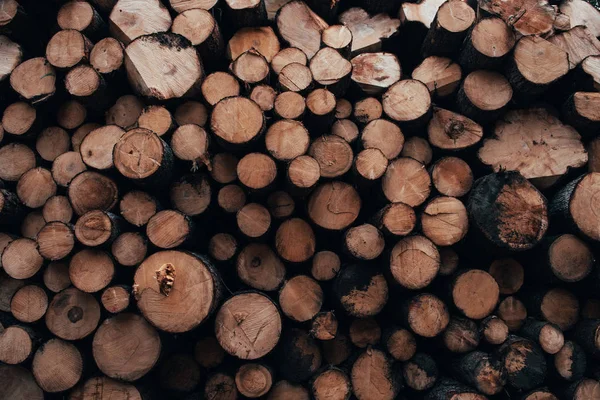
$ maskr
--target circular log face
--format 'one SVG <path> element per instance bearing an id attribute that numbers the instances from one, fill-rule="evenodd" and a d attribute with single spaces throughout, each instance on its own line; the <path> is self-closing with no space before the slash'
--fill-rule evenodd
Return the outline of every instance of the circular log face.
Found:
<path id="1" fill-rule="evenodd" d="M 180 251 L 161 251 L 150 256 L 139 266 L 134 277 L 135 295 L 138 307 L 146 319 L 159 329 L 172 333 L 185 332 L 194 328 L 204 321 L 214 307 L 216 299 L 216 283 L 207 265 L 199 258 L 191 254 Z"/>
<path id="2" fill-rule="evenodd" d="M 239 358 L 251 360 L 259 358 L 270 352 L 277 344 L 281 334 L 282 324 L 281 317 L 274 303 L 267 297 L 258 293 L 245 293 L 234 296 L 225 302 L 217 314 L 215 324 L 215 331 L 217 339 L 225 351 Z"/>

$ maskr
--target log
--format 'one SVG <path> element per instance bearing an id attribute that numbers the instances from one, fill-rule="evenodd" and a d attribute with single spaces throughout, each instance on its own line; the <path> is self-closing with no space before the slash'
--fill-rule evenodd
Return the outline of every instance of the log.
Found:
<path id="1" fill-rule="evenodd" d="M 471 6 L 465 2 L 459 1 L 449 1 L 444 3 L 440 6 L 421 47 L 421 53 L 425 58 L 432 55 L 443 56 L 451 55 L 459 49 L 469 29 L 475 21 L 475 12 Z"/>
<path id="2" fill-rule="evenodd" d="M 412 207 L 415 207 L 423 203 L 429 196 L 431 189 L 431 178 L 424 165 L 414 159 L 401 156 L 390 163 L 386 172 L 382 180 L 382 189 L 385 196 L 390 202 L 399 202 L 404 203 Z"/>
<path id="3" fill-rule="evenodd" d="M 259 358 L 270 352 L 279 342 L 281 331 L 281 317 L 275 304 L 267 297 L 261 294 L 253 292 L 234 295 L 223 304 L 216 317 L 215 330 L 216 337 L 223 349 L 228 353 L 244 360 L 251 360 Z M 239 310 L 244 310 L 244 319 L 235 318 Z M 252 337 L 247 337 L 244 328 L 259 327 L 248 331 Z"/>
<path id="4" fill-rule="evenodd" d="M 262 133 L 265 128 L 265 124 L 263 112 L 257 104 L 251 100 L 237 96 L 225 98 L 216 104 L 212 112 L 211 117 L 210 126 L 218 141 L 227 147 L 236 148 L 240 148 L 256 139 Z"/>
<path id="5" fill-rule="evenodd" d="M 69 151 L 71 144 L 70 138 L 67 131 L 59 127 L 48 127 L 39 134 L 36 141 L 36 149 L 41 158 L 46 161 L 52 162 L 59 156 Z"/>
<path id="6" fill-rule="evenodd" d="M 362 53 L 351 59 L 352 67 L 352 74 L 351 79 L 355 86 L 358 87 L 362 94 L 367 95 L 377 95 L 384 92 L 401 78 L 401 66 L 396 56 L 391 53 L 380 52 L 376 53 Z"/>
<path id="7" fill-rule="evenodd" d="M 281 91 L 288 91 L 297 92 L 301 94 L 307 94 L 313 86 L 313 78 L 309 67 L 303 64 L 295 62 L 288 64 L 282 68 L 278 76 L 279 87 Z"/>
<path id="8" fill-rule="evenodd" d="M 304 119 L 304 122 L 307 128 L 312 135 L 324 134 L 329 130 L 331 125 L 333 122 L 335 114 L 336 100 L 333 93 L 326 89 L 315 89 L 308 94 L 306 98 L 306 115 Z"/>
<path id="9" fill-rule="evenodd" d="M 350 56 L 352 40 L 352 33 L 348 27 L 344 25 L 332 25 L 323 30 L 321 37 L 322 46 L 336 49 L 344 58 L 348 59 Z"/>
<path id="10" fill-rule="evenodd" d="M 583 378 L 569 386 L 565 391 L 565 396 L 572 399 L 576 400 L 583 399 L 592 398 L 597 395 L 600 390 L 600 386 L 596 380 Z"/>
<path id="11" fill-rule="evenodd" d="M 366 11 L 360 8 L 355 7 L 347 10 L 339 15 L 338 20 L 349 28 L 352 34 L 352 38 L 351 55 L 355 56 L 361 53 L 373 52 L 380 51 L 384 40 L 390 38 L 396 34 L 400 25 L 400 20 L 393 18 L 386 14 L 382 13 L 372 16 Z"/>
<path id="12" fill-rule="evenodd" d="M 491 355 L 481 351 L 473 351 L 459 358 L 452 363 L 454 372 L 460 380 L 471 385 L 483 394 L 490 395 L 495 395 L 502 391 L 509 377 L 502 360 L 492 357 Z"/>
<path id="13" fill-rule="evenodd" d="M 146 227 L 146 234 L 150 242 L 154 245 L 162 249 L 170 249 L 181 245 L 191 240 L 195 228 L 192 220 L 184 214 L 175 210 L 162 210 L 153 215 L 149 220 Z"/>
<path id="14" fill-rule="evenodd" d="M 303 2 L 303 1 L 295 0 L 286 4 L 279 9 L 275 18 L 277 27 L 280 35 L 289 46 L 298 48 L 304 52 L 309 60 L 312 58 L 320 48 L 322 31 L 329 26 L 324 20 L 315 13 Z"/>
<path id="15" fill-rule="evenodd" d="M 521 0 L 512 4 L 498 4 L 488 0 L 484 0 L 479 5 L 480 13 L 484 15 L 496 15 L 501 18 L 507 23 L 511 23 L 515 31 L 522 36 L 535 35 L 545 36 L 551 34 L 553 30 L 554 21 L 556 17 L 556 8 L 552 6 L 546 0 Z M 515 21 L 515 14 L 520 17 Z"/>
<path id="16" fill-rule="evenodd" d="M 276 191 L 267 196 L 267 205 L 272 216 L 277 219 L 284 219 L 291 216 L 294 211 L 295 207 L 295 202 L 291 195 L 284 191 Z"/>
<path id="17" fill-rule="evenodd" d="M 333 311 L 323 311 L 316 314 L 313 318 L 311 322 L 311 328 L 309 333 L 313 337 L 321 341 L 326 341 L 334 339 L 337 335 L 338 331 L 338 321 Z"/>
<path id="18" fill-rule="evenodd" d="M 436 276 L 439 270 L 440 264 L 440 258 L 439 253 L 435 245 L 428 239 L 422 236 L 414 235 L 400 240 L 393 248 L 390 255 L 390 270 L 395 281 L 405 288 L 413 290 L 422 289 L 428 286 Z"/>
<path id="19" fill-rule="evenodd" d="M 341 266 L 341 260 L 337 254 L 328 250 L 325 250 L 314 253 L 311 269 L 311 273 L 314 278 L 319 281 L 328 281 L 334 278 L 340 270 Z"/>
<path id="20" fill-rule="evenodd" d="M 229 69 L 246 87 L 251 87 L 265 82 L 269 75 L 269 65 L 267 61 L 260 53 L 253 49 L 251 49 L 243 53 L 230 64 Z"/>
<path id="21" fill-rule="evenodd" d="M 122 313 L 106 320 L 102 323 L 94 335 L 92 347 L 94 360 L 102 372 L 109 377 L 129 381 L 137 380 L 149 372 L 157 362 L 161 349 L 161 341 L 157 332 L 148 322 L 138 315 L 129 313 Z M 129 352 L 122 352 L 123 343 L 130 343 L 132 347 Z M 135 357 L 136 362 L 132 363 L 130 357 Z"/>
<path id="22" fill-rule="evenodd" d="M 413 208 L 403 203 L 398 202 L 389 204 L 376 213 L 373 218 L 373 224 L 386 235 L 401 236 L 406 236 L 412 232 L 416 225 L 417 219 Z"/>
<path id="23" fill-rule="evenodd" d="M 138 119 L 138 127 L 153 131 L 157 136 L 161 137 L 171 132 L 174 128 L 175 123 L 172 115 L 169 110 L 162 106 L 149 106 L 144 109 Z"/>
<path id="24" fill-rule="evenodd" d="M 512 258 L 500 258 L 502 259 L 497 259 L 492 262 L 488 270 L 489 274 L 492 275 L 498 284 L 500 293 L 506 295 L 516 294 L 521 288 L 524 282 L 524 268 L 518 261 Z"/>
<path id="25" fill-rule="evenodd" d="M 126 130 L 134 128 L 143 110 L 144 106 L 140 99 L 133 95 L 125 95 L 118 98 L 113 106 L 107 110 L 105 120 L 107 125 L 116 125 Z"/>
<path id="26" fill-rule="evenodd" d="M 471 189 L 473 182 L 473 173 L 469 165 L 463 159 L 455 157 L 444 157 L 435 162 L 430 168 L 431 179 L 434 187 L 441 195 L 459 198 L 465 196 Z"/>
<path id="27" fill-rule="evenodd" d="M 333 231 L 339 231 L 344 229 L 351 225 L 357 218 L 361 207 L 361 198 L 353 187 L 341 181 L 332 181 L 318 186 L 311 194 L 308 201 L 308 215 L 314 224 L 322 228 Z"/>
<path id="28" fill-rule="evenodd" d="M 0 147 L 0 178 L 4 181 L 14 182 L 18 181 L 23 174 L 36 166 L 36 158 L 34 153 L 28 146 L 18 143 L 10 143 Z"/>
<path id="29" fill-rule="evenodd" d="M 521 300 L 513 296 L 509 296 L 500 302 L 497 311 L 498 317 L 504 321 L 510 331 L 513 332 L 518 331 L 522 326 L 528 314 L 526 307 Z"/>
<path id="30" fill-rule="evenodd" d="M 32 372 L 36 381 L 45 392 L 52 393 L 62 392 L 75 386 L 81 377 L 83 368 L 83 361 L 80 351 L 72 344 L 59 339 L 51 339 L 43 344 L 35 353 L 32 363 Z"/>
<path id="31" fill-rule="evenodd" d="M 465 70 L 483 69 L 487 69 L 491 70 L 499 68 L 515 45 L 515 35 L 512 29 L 500 18 L 485 18 L 478 22 L 473 28 L 468 35 L 459 56 L 459 63 Z"/>
<path id="32" fill-rule="evenodd" d="M 12 72 L 10 76 L 10 84 L 13 90 L 19 94 L 20 96 L 34 104 L 44 102 L 54 95 L 56 88 L 56 76 L 53 66 L 43 57 L 36 57 L 28 60 L 18 65 Z"/>
<path id="33" fill-rule="evenodd" d="M 101 302 L 104 309 L 111 313 L 116 314 L 125 311 L 129 307 L 130 303 L 130 289 L 124 286 L 112 286 L 105 289 L 102 293 L 101 298 Z"/>
<path id="34" fill-rule="evenodd" d="M 326 88 L 337 96 L 343 96 L 346 92 L 350 84 L 350 80 L 353 69 L 352 64 L 346 59 L 335 49 L 328 47 L 324 47 L 315 54 L 310 61 L 309 66 L 314 80 L 318 85 Z"/>
<path id="35" fill-rule="evenodd" d="M 489 344 L 496 345 L 500 345 L 505 342 L 508 337 L 509 329 L 505 322 L 500 318 L 494 315 L 484 319 L 481 323 L 481 329 L 482 336 Z"/>
<path id="36" fill-rule="evenodd" d="M 384 331 L 383 337 L 383 343 L 389 353 L 395 360 L 405 362 L 412 358 L 415 354 L 417 347 L 414 335 L 408 330 L 398 327 L 394 327 Z"/>
<path id="37" fill-rule="evenodd" d="M 352 366 L 351 374 L 351 378 L 353 390 L 358 399 L 363 400 L 385 399 L 389 400 L 394 399 L 402 388 L 401 378 L 395 375 L 390 358 L 383 352 L 379 350 L 369 348 L 360 354 Z"/>
<path id="38" fill-rule="evenodd" d="M 562 349 L 565 342 L 563 333 L 558 326 L 552 324 L 545 321 L 540 321 L 530 318 L 528 318 L 521 329 L 520 333 L 523 337 L 538 343 L 543 351 L 549 354 L 555 354 Z"/>
<path id="39" fill-rule="evenodd" d="M 223 187 L 219 191 L 217 200 L 219 205 L 225 212 L 230 213 L 235 213 L 241 209 L 246 203 L 246 195 L 244 191 L 241 187 L 237 185 L 232 184 Z"/>
<path id="40" fill-rule="evenodd" d="M 260 204 L 256 203 L 248 203 L 241 208 L 236 214 L 236 220 L 238 228 L 242 234 L 251 239 L 258 239 L 264 236 L 268 231 L 271 226 L 271 218 L 268 209 Z"/>
<path id="41" fill-rule="evenodd" d="M 368 97 L 355 103 L 353 111 L 353 116 L 356 121 L 361 125 L 365 125 L 374 120 L 381 118 L 383 113 L 383 108 L 381 102 L 377 99 L 373 97 Z"/>
<path id="42" fill-rule="evenodd" d="M 68 223 L 57 221 L 46 223 L 38 233 L 36 238 L 39 254 L 46 259 L 53 261 L 59 260 L 65 258 L 71 253 L 75 245 L 75 237 L 73 229 Z"/>
<path id="43" fill-rule="evenodd" d="M 218 273 L 210 263 L 203 257 L 177 250 L 168 250 L 155 253 L 141 263 L 134 276 L 134 293 L 138 307 L 146 319 L 159 329 L 169 332 L 186 332 L 199 325 L 214 312 L 220 299 L 222 291 Z M 164 309 L 170 310 L 169 316 L 165 317 Z M 187 310 L 184 316 L 177 308 Z"/>
<path id="44" fill-rule="evenodd" d="M 8 365 L 14 365 L 22 363 L 31 357 L 35 349 L 37 339 L 33 336 L 33 332 L 27 327 L 16 325 L 13 325 L 5 327 L 0 326 L 0 361 Z"/>
<path id="45" fill-rule="evenodd" d="M 269 127 L 265 136 L 265 145 L 267 150 L 276 160 L 288 162 L 306 153 L 310 143 L 309 132 L 301 122 L 285 119 L 276 122 Z"/>
<path id="46" fill-rule="evenodd" d="M 141 3 L 136 0 L 117 0 L 112 9 L 109 18 L 109 27 L 111 35 L 126 45 L 128 45 L 137 38 L 142 36 L 160 32 L 165 32 L 171 27 L 172 21 L 168 11 L 159 0 L 152 0 L 148 2 Z"/>
<path id="47" fill-rule="evenodd" d="M 76 288 L 72 287 L 63 290 L 54 296 L 49 305 L 48 310 L 45 316 L 45 323 L 50 332 L 62 339 L 71 341 L 85 338 L 96 330 L 100 319 L 100 307 L 98 303 L 91 294 L 83 292 Z"/>
<path id="48" fill-rule="evenodd" d="M 122 70 L 124 59 L 124 46 L 117 40 L 110 37 L 106 37 L 95 44 L 90 53 L 89 58 L 90 65 L 99 73 L 103 75 L 112 76 Z"/>
<path id="49" fill-rule="evenodd" d="M 542 194 L 518 172 L 501 172 L 488 175 L 477 180 L 471 192 L 467 206 L 472 226 L 485 238 L 487 243 L 493 244 L 494 247 L 516 251 L 529 249 L 536 245 L 543 237 L 548 227 L 548 215 L 546 201 Z M 515 212 L 519 214 L 519 222 L 510 221 L 515 216 Z"/>
<path id="50" fill-rule="evenodd" d="M 600 36 L 600 15 L 596 9 L 588 3 L 580 0 L 569 0 L 562 2 L 559 6 L 560 13 L 568 16 L 570 21 L 570 26 L 586 26 L 592 33 L 596 37 Z"/>
<path id="51" fill-rule="evenodd" d="M 284 119 L 301 119 L 305 111 L 306 107 L 305 98 L 298 93 L 291 91 L 287 91 L 277 95 L 274 101 L 273 108 L 274 114 L 278 117 Z M 334 129 L 332 128 L 332 134 Z"/>
<path id="52" fill-rule="evenodd" d="M 455 244 L 462 240 L 466 235 L 468 230 L 468 218 L 467 211 L 463 203 L 458 199 L 451 197 L 440 196 L 433 199 L 426 204 L 421 217 L 421 227 L 423 234 L 435 244 L 439 246 L 450 246 Z"/>
<path id="53" fill-rule="evenodd" d="M 348 400 L 352 393 L 351 381 L 347 374 L 342 370 L 331 366 L 330 368 L 320 373 L 312 379 L 311 388 L 312 394 L 316 400 L 331 399 L 331 393 L 335 393 L 336 398 L 343 400 Z"/>
<path id="54" fill-rule="evenodd" d="M 277 176 L 277 172 L 276 165 L 272 158 L 262 153 L 247 153 L 239 162 L 237 166 L 237 173 L 240 183 L 246 188 L 252 191 L 257 191 L 266 190 L 274 181 Z"/>
<path id="55" fill-rule="evenodd" d="M 10 307 L 12 316 L 17 320 L 24 323 L 32 323 L 40 320 L 44 315 L 48 307 L 48 298 L 43 288 L 36 285 L 26 285 L 16 291 L 11 300 Z"/>
<path id="56" fill-rule="evenodd" d="M 363 150 L 359 153 L 357 155 L 354 160 L 353 169 L 354 174 L 357 180 L 357 185 L 367 188 L 378 182 L 385 172 L 388 165 L 388 159 L 379 149 L 373 148 Z"/>
<path id="57" fill-rule="evenodd" d="M 147 97 L 158 100 L 163 100 L 190 95 L 198 92 L 203 78 L 203 70 L 201 62 L 191 42 L 182 36 L 172 33 L 156 33 L 137 38 L 128 45 L 125 50 L 125 65 L 129 81 L 138 94 Z"/>
<path id="58" fill-rule="evenodd" d="M 515 170 L 520 172 L 522 176 L 528 179 L 556 178 L 566 173 L 569 168 L 579 168 L 587 163 L 587 154 L 579 135 L 572 127 L 565 125 L 545 109 L 541 108 L 535 108 L 526 110 L 512 111 L 506 114 L 503 119 L 497 122 L 494 129 L 495 138 L 485 139 L 482 146 L 478 152 L 478 157 L 484 164 L 492 166 L 495 172 L 502 170 Z M 534 168 L 532 163 L 529 168 L 522 163 L 524 157 L 528 159 L 542 157 L 542 161 Z M 541 165 L 548 166 L 547 168 L 540 167 Z"/>
<path id="59" fill-rule="evenodd" d="M 317 282 L 308 276 L 302 275 L 298 275 L 284 283 L 279 293 L 279 304 L 284 314 L 292 320 L 299 322 L 304 322 L 310 320 L 320 311 L 323 301 L 323 293 L 321 288 Z"/>
<path id="60" fill-rule="evenodd" d="M 132 398 L 140 398 L 141 396 L 140 391 L 133 385 L 118 381 L 104 376 L 94 377 L 87 380 L 82 384 L 78 386 L 71 392 L 70 397 L 71 400 L 82 400 L 87 397 L 96 395 L 97 392 L 104 393 L 115 394 L 119 393 Z"/>
<path id="61" fill-rule="evenodd" d="M 235 377 L 235 383 L 239 393 L 250 398 L 257 398 L 263 396 L 271 389 L 273 382 L 273 374 L 269 367 L 256 363 L 248 363 L 242 365 L 238 370 Z"/>
<path id="62" fill-rule="evenodd" d="M 388 286 L 382 274 L 377 271 L 371 270 L 367 270 L 358 265 L 349 265 L 338 273 L 333 284 L 333 290 L 334 296 L 346 313 L 352 316 L 362 318 L 376 315 L 382 310 L 388 299 Z"/>
<path id="63" fill-rule="evenodd" d="M 546 361 L 542 351 L 537 344 L 529 340 L 515 336 L 510 336 L 507 340 L 498 350 L 498 354 L 507 373 L 507 384 L 518 390 L 530 390 L 538 386 L 543 382 L 546 375 Z"/>
<path id="64" fill-rule="evenodd" d="M 467 353 L 476 350 L 476 349 L 480 342 L 480 335 L 477 324 L 472 319 L 457 317 L 451 317 L 449 324 L 443 334 L 443 343 L 447 349 L 454 353 Z"/>
<path id="65" fill-rule="evenodd" d="M 74 286 L 80 290 L 87 293 L 95 293 L 105 288 L 113 279 L 115 272 L 114 263 L 109 254 L 101 250 L 85 248 L 72 256 L 69 265 L 69 273 L 70 279 Z M 94 265 L 94 269 L 90 270 L 89 265 Z"/>
<path id="66" fill-rule="evenodd" d="M 271 68 L 276 75 L 280 74 L 282 69 L 286 66 L 293 63 L 297 63 L 306 66 L 308 62 L 307 57 L 303 50 L 295 47 L 289 47 L 282 49 L 272 56 L 271 63 Z"/>
<path id="67" fill-rule="evenodd" d="M 354 156 L 351 146 L 343 139 L 338 136 L 332 135 L 324 135 L 313 140 L 307 153 L 316 160 L 320 168 L 320 176 L 324 178 L 334 178 L 343 176 L 351 169 Z"/>
<path id="68" fill-rule="evenodd" d="M 383 109 L 387 116 L 400 123 L 401 127 L 403 126 L 408 129 L 416 129 L 427 124 L 431 116 L 431 98 L 427 87 L 419 81 L 411 79 L 407 79 L 396 83 L 389 88 L 384 94 L 382 98 Z"/>
<path id="69" fill-rule="evenodd" d="M 499 289 L 498 285 L 492 276 L 487 272 L 480 270 L 473 269 L 466 271 L 460 272 L 454 280 L 452 284 L 452 298 L 455 305 L 466 317 L 476 319 L 482 319 L 491 314 L 496 307 L 499 297 Z"/>
<path id="70" fill-rule="evenodd" d="M 206 108 L 202 103 L 194 101 L 186 101 L 177 107 L 174 114 L 175 121 L 179 125 L 191 124 L 195 124 L 203 127 L 206 123 L 208 118 L 208 112 Z"/>
<path id="71" fill-rule="evenodd" d="M 85 107 L 79 102 L 75 100 L 72 100 L 65 102 L 59 107 L 56 118 L 58 125 L 63 128 L 68 130 L 72 130 L 77 128 L 81 126 L 85 121 L 87 117 L 87 111 Z"/>
<path id="72" fill-rule="evenodd" d="M 512 87 L 504 76 L 495 72 L 483 70 L 477 70 L 469 74 L 462 83 L 458 92 L 457 99 L 458 108 L 463 115 L 483 124 L 497 120 L 511 100 L 512 96 Z"/>
<path id="73" fill-rule="evenodd" d="M 123 129 L 115 125 L 107 125 L 96 129 L 87 134 L 81 143 L 79 152 L 80 152 L 83 162 L 89 167 L 100 170 L 106 170 L 114 167 L 114 160 L 113 149 L 115 146 L 126 133 Z"/>
<path id="74" fill-rule="evenodd" d="M 435 99 L 445 99 L 455 93 L 459 86 L 462 76 L 462 71 L 460 66 L 448 58 L 435 56 L 431 56 L 424 59 L 413 71 L 411 77 L 425 84 L 429 91 L 431 96 Z"/>
<path id="75" fill-rule="evenodd" d="M 69 69 L 80 63 L 86 63 L 89 59 L 89 54 L 93 46 L 91 41 L 79 31 L 72 29 L 58 31 L 50 40 L 47 45 L 45 55 L 48 62 L 53 66 L 59 69 Z"/>
<path id="76" fill-rule="evenodd" d="M 28 279 L 35 275 L 41 268 L 43 263 L 43 259 L 37 248 L 37 244 L 34 240 L 26 238 L 19 238 L 10 242 L 4 249 L 1 256 L 1 263 L 4 270 L 10 277 L 17 279 Z"/>
<path id="77" fill-rule="evenodd" d="M 422 337 L 429 338 L 435 337 L 444 331 L 448 324 L 450 319 L 447 307 L 437 296 L 429 293 L 421 293 L 407 300 L 403 305 L 403 313 L 408 327 L 416 334 Z"/>
<path id="78" fill-rule="evenodd" d="M 111 252 L 116 261 L 121 265 L 128 267 L 137 265 L 141 263 L 145 257 L 147 252 L 147 238 L 140 233 L 136 232 L 125 232 L 116 237 L 111 246 Z"/>
<path id="79" fill-rule="evenodd" d="M 277 95 L 277 91 L 270 86 L 266 84 L 260 84 L 253 88 L 250 94 L 250 99 L 256 102 L 259 106 L 263 112 L 269 112 L 273 110 L 274 106 L 275 99 Z"/>
<path id="80" fill-rule="evenodd" d="M 400 154 L 401 157 L 405 157 L 413 159 L 427 166 L 432 160 L 432 150 L 427 140 L 419 137 L 414 136 L 407 139 L 402 150 Z"/>
<path id="81" fill-rule="evenodd" d="M 289 182 L 290 192 L 296 194 L 307 193 L 315 187 L 321 176 L 320 167 L 319 162 L 311 156 L 301 155 L 292 160 L 288 165 L 287 172 L 287 179 Z"/>
<path id="82" fill-rule="evenodd" d="M 271 64 L 276 75 L 284 65 L 279 61 L 288 60 L 295 60 L 291 62 L 299 62 L 306 65 L 306 55 L 302 52 L 295 48 L 287 48 L 280 51 L 280 44 L 276 34 L 270 26 L 255 26 L 238 29 L 227 44 L 227 56 L 230 60 L 234 60 L 243 53 L 249 50 L 254 49 L 264 56 Z M 275 56 L 279 54 L 278 58 L 275 62 Z M 276 65 L 280 66 L 278 71 Z"/>
<path id="83" fill-rule="evenodd" d="M 18 65 L 22 62 L 23 58 L 23 50 L 20 44 L 14 42 L 6 36 L 0 34 L 0 48 L 2 48 L 3 54 L 3 58 L 0 64 L 0 81 L 4 81 Z"/>
<path id="84" fill-rule="evenodd" d="M 182 176 L 180 179 L 172 183 L 170 191 L 170 196 L 171 202 L 174 208 L 179 211 L 190 217 L 200 215 L 207 211 L 210 204 L 212 191 L 207 177 L 203 174 L 191 174 Z"/>
<path id="85" fill-rule="evenodd" d="M 237 165 L 239 161 L 237 157 L 232 154 L 228 153 L 219 153 L 214 156 L 210 162 L 211 167 L 212 165 L 211 176 L 219 183 L 224 184 L 231 183 L 237 179 Z"/>
<path id="86" fill-rule="evenodd" d="M 575 68 L 585 58 L 592 55 L 600 55 L 600 41 L 584 26 L 574 26 L 572 29 L 555 35 L 548 39 L 553 44 L 567 52 L 569 60 L 570 69 Z"/>
<path id="87" fill-rule="evenodd" d="M 65 262 L 50 262 L 44 271 L 43 280 L 45 287 L 49 290 L 54 293 L 58 293 L 63 290 L 67 288 L 71 285 L 68 268 L 68 264 Z"/>
<path id="88" fill-rule="evenodd" d="M 75 225 L 74 232 L 78 241 L 84 245 L 89 247 L 93 247 L 111 244 L 121 232 L 123 223 L 120 217 L 105 211 L 93 210 L 79 217 Z"/>
<path id="89" fill-rule="evenodd" d="M 120 214 L 126 221 L 135 226 L 140 227 L 146 225 L 152 216 L 156 214 L 160 207 L 156 199 L 147 193 L 145 192 L 133 190 L 127 193 L 123 196 L 119 204 Z"/>
<path id="90" fill-rule="evenodd" d="M 207 379 L 203 393 L 206 398 L 209 398 L 223 400 L 232 400 L 236 399 L 238 395 L 236 385 L 233 377 L 220 372 L 218 372 L 213 374 Z"/>
<path id="91" fill-rule="evenodd" d="M 192 45 L 197 48 L 201 59 L 208 65 L 212 67 L 218 66 L 224 54 L 225 47 L 219 26 L 213 16 L 206 10 L 194 8 L 186 10 L 182 12 L 174 18 L 171 31 L 184 37 L 190 41 Z"/>
<path id="92" fill-rule="evenodd" d="M 34 131 L 38 128 L 39 122 L 36 125 L 37 113 L 34 107 L 24 102 L 15 102 L 6 107 L 2 116 L 2 125 L 5 133 L 13 136 L 17 138 L 23 137 L 24 138 L 31 138 Z"/>
<path id="93" fill-rule="evenodd" d="M 49 222 L 58 221 L 66 223 L 70 222 L 73 215 L 73 208 L 72 208 L 68 198 L 65 196 L 51 196 L 46 202 L 42 211 L 42 216 L 45 221 Z"/>
<path id="94" fill-rule="evenodd" d="M 436 362 L 432 357 L 425 353 L 417 353 L 408 362 L 404 363 L 402 367 L 403 375 L 406 386 L 418 392 L 426 391 L 434 386 L 438 378 L 439 371 Z"/>
<path id="95" fill-rule="evenodd" d="M 239 279 L 247 285 L 258 290 L 271 291 L 277 290 L 283 283 L 286 271 L 283 263 L 270 247 L 264 244 L 258 243 L 251 243 L 242 249 L 236 260 L 236 271 Z"/>
<path id="96" fill-rule="evenodd" d="M 185 161 L 191 161 L 193 166 L 190 168 L 194 171 L 204 164 L 213 168 L 212 175 L 218 175 L 220 166 L 218 162 L 211 163 L 209 159 L 210 155 L 208 151 L 209 143 L 209 137 L 204 128 L 194 124 L 185 124 L 180 126 L 176 129 L 171 137 L 170 147 L 174 156 L 178 159 Z M 167 149 L 168 147 L 163 148 Z"/>

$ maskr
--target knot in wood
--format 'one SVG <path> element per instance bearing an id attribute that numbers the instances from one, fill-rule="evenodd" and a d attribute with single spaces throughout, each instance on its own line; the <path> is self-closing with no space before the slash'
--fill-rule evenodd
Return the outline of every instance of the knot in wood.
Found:
<path id="1" fill-rule="evenodd" d="M 173 265 L 169 263 L 163 265 L 160 269 L 156 271 L 156 277 L 159 284 L 160 291 L 163 295 L 168 296 L 171 291 L 174 284 L 174 280 L 176 275 L 175 273 L 175 269 Z"/>

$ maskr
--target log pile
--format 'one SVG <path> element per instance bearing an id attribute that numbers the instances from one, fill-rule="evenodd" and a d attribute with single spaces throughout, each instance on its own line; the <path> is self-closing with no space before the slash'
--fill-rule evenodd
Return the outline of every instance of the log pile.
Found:
<path id="1" fill-rule="evenodd" d="M 388 0 L 45 0 L 0 0 L 0 399 L 166 399 L 369 400 L 600 399 L 600 135 L 600 12 L 583 0 L 515 0 L 501 1 L 423 0 L 417 3 Z"/>

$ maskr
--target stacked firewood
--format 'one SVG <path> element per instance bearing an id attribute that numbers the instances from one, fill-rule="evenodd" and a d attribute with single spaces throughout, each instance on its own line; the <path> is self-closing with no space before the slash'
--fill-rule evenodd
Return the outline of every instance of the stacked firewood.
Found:
<path id="1" fill-rule="evenodd" d="M 600 399 L 600 120 L 600 12 L 583 0 L 552 4 L 545 0 L 424 0 L 414 3 L 391 0 L 0 0 L 0 399 L 170 399 L 367 400 Z"/>

